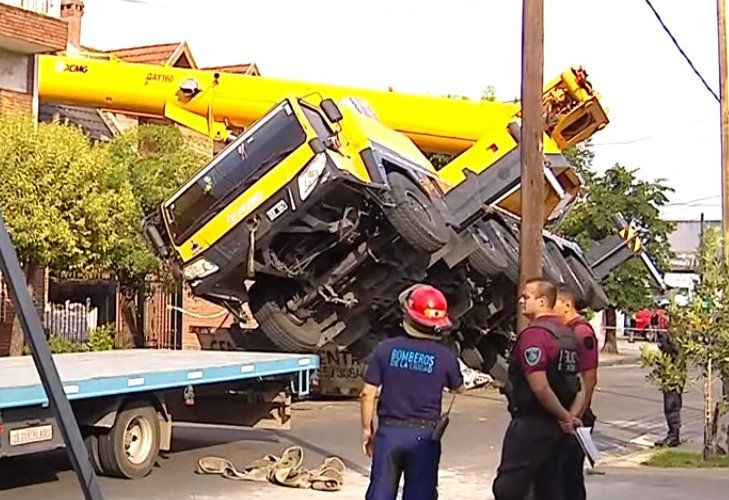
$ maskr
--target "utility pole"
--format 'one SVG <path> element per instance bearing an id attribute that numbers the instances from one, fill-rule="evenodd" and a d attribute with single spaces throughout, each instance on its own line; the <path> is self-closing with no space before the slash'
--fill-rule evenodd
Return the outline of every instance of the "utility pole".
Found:
<path id="1" fill-rule="evenodd" d="M 727 78 L 727 56 L 726 23 L 725 0 L 717 0 L 718 35 L 719 53 L 720 105 L 721 141 L 722 193 L 722 228 L 724 256 L 729 259 L 729 100 L 729 88 Z"/>
<path id="2" fill-rule="evenodd" d="M 544 34 L 544 7 L 543 0 L 523 0 L 522 23 L 522 67 L 521 94 L 522 116 L 520 150 L 521 162 L 521 217 L 520 244 L 520 288 L 528 278 L 542 276 L 543 243 L 542 234 L 544 215 L 544 188 L 543 137 L 544 125 L 542 96 L 543 92 Z M 526 319 L 522 314 L 518 314 L 518 327 L 520 331 L 526 326 Z"/>

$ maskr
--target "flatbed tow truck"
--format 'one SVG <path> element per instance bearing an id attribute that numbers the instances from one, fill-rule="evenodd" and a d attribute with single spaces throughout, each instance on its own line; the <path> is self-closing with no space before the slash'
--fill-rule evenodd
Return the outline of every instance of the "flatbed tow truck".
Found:
<path id="1" fill-rule="evenodd" d="M 169 450 L 174 436 L 173 421 L 266 428 L 290 428 L 290 409 L 292 393 L 303 397 L 309 393 L 311 376 L 319 367 L 319 357 L 314 355 L 248 352 L 140 350 L 120 350 L 101 352 L 55 354 L 53 358 L 83 436 L 94 468 L 100 474 L 131 479 L 140 478 L 150 473 L 156 462 L 159 452 Z M 46 451 L 65 446 L 31 356 L 0 358 L 0 459 Z"/>

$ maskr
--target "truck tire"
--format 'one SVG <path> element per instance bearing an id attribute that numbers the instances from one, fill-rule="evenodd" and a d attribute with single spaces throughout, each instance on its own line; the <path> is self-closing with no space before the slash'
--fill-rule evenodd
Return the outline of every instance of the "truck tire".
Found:
<path id="1" fill-rule="evenodd" d="M 108 433 L 100 435 L 98 439 L 99 455 L 101 467 L 107 475 L 129 479 L 139 479 L 149 474 L 154 466 L 159 453 L 160 441 L 160 431 L 158 414 L 156 410 L 150 403 L 139 401 L 126 405 L 123 410 L 118 413 L 114 424 Z"/>
<path id="2" fill-rule="evenodd" d="M 429 253 L 435 252 L 443 247 L 449 240 L 448 228 L 443 217 L 434 204 L 422 190 L 407 176 L 397 171 L 388 172 L 388 181 L 391 187 L 390 196 L 394 206 L 386 208 L 385 214 L 392 226 L 403 239 L 417 250 Z"/>
<path id="3" fill-rule="evenodd" d="M 503 272 L 507 269 L 509 262 L 506 256 L 496 242 L 496 235 L 490 226 L 495 222 L 491 220 L 479 225 L 476 228 L 475 236 L 478 247 L 468 258 L 468 262 L 475 272 L 484 277 L 495 276 Z"/>
<path id="4" fill-rule="evenodd" d="M 493 221 L 492 227 L 496 237 L 495 246 L 500 247 L 501 252 L 504 254 L 508 263 L 502 272 L 512 283 L 519 284 L 519 241 L 516 236 L 512 234 L 508 228 L 497 221 Z"/>
<path id="5" fill-rule="evenodd" d="M 580 259 L 572 255 L 568 255 L 566 258 L 567 263 L 573 271 L 578 281 L 584 286 L 585 292 L 584 301 L 586 306 L 597 311 L 605 309 L 609 306 L 609 299 L 605 293 L 601 285 L 596 279 L 592 273 Z"/>
<path id="6" fill-rule="evenodd" d="M 285 285 L 263 286 L 257 283 L 249 290 L 250 301 L 249 305 L 261 331 L 277 348 L 285 352 L 306 353 L 315 352 L 321 335 L 321 330 L 316 321 L 309 319 L 303 321 L 287 311 L 284 300 L 277 290 L 285 289 Z"/>
<path id="7" fill-rule="evenodd" d="M 92 465 L 95 471 L 99 475 L 104 474 L 101 464 L 99 453 L 99 447 L 98 436 L 93 428 L 86 428 L 84 431 L 84 443 Z"/>

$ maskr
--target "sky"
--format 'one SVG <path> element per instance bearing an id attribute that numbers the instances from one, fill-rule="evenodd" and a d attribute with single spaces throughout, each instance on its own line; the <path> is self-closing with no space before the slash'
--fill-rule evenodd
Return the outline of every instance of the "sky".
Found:
<path id="1" fill-rule="evenodd" d="M 111 0 L 86 0 L 81 39 L 83 45 L 104 49 L 187 40 L 199 66 L 254 62 L 265 76 L 432 94 L 461 94 L 477 98 L 487 86 L 494 85 L 498 99 L 508 100 L 520 95 L 521 39 L 521 1 L 517 0 L 295 0 Z M 675 190 L 663 215 L 673 219 L 698 219 L 702 211 L 708 219 L 721 218 L 719 105 L 686 63 L 644 0 L 545 0 L 545 82 L 572 66 L 584 65 L 609 114 L 610 124 L 594 137 L 595 166 L 600 172 L 617 163 L 635 169 L 643 180 L 662 179 Z M 716 7 L 715 0 L 651 0 L 654 6 L 713 90 L 719 94 Z"/>

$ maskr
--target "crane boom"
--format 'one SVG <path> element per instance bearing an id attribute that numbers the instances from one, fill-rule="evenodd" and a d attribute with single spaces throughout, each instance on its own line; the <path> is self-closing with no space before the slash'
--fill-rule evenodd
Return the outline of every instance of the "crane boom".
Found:
<path id="1" fill-rule="evenodd" d="M 484 137 L 503 135 L 506 125 L 518 118 L 520 103 L 476 101 L 384 91 L 256 76 L 124 62 L 112 56 L 90 56 L 66 56 L 44 55 L 39 57 L 39 95 L 42 100 L 61 103 L 95 107 L 165 117 L 218 140 L 226 140 L 228 127 L 245 128 L 254 122 L 276 103 L 288 95 L 304 96 L 317 93 L 338 100 L 354 97 L 365 100 L 383 124 L 406 135 L 424 152 L 460 154 Z M 556 152 L 583 140 L 607 124 L 607 118 L 582 69 L 569 69 L 546 86 L 544 95 L 547 135 L 559 149 L 554 149 L 549 140 L 545 141 L 545 152 Z"/>

